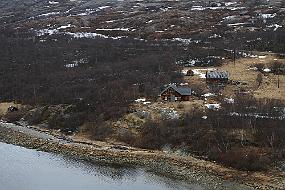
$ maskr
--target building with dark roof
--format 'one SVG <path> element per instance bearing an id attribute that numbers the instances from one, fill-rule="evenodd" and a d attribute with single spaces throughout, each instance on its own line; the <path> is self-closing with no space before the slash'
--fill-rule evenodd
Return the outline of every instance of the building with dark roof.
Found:
<path id="1" fill-rule="evenodd" d="M 206 74 L 206 82 L 209 83 L 227 83 L 229 79 L 229 73 L 225 71 L 208 71 Z"/>
<path id="2" fill-rule="evenodd" d="M 161 94 L 160 95 L 162 100 L 167 101 L 172 101 L 170 102 L 179 101 L 189 101 L 191 96 L 192 92 L 191 88 L 186 86 L 177 86 L 173 84 L 168 86 L 161 92 Z"/>

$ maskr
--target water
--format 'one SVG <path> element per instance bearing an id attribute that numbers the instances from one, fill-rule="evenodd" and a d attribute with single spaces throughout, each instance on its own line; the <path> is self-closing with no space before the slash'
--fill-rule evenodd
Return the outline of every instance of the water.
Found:
<path id="1" fill-rule="evenodd" d="M 202 190 L 202 186 L 189 184 L 184 182 L 170 179 L 153 174 L 142 169 L 122 167 L 123 166 L 106 166 L 97 164 L 93 164 L 82 161 L 78 161 L 70 158 L 49 153 L 42 152 L 12 145 L 0 143 L 0 190 L 58 190 L 90 190 L 134 190 L 164 190 L 185 189 Z"/>

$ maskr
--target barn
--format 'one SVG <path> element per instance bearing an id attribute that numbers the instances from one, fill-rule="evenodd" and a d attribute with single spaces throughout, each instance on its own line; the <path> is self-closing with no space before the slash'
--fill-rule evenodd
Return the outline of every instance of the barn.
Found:
<path id="1" fill-rule="evenodd" d="M 191 96 L 192 92 L 191 88 L 186 86 L 177 86 L 172 84 L 172 85 L 167 86 L 161 93 L 160 96 L 162 100 L 167 101 L 175 102 L 176 101 L 189 101 Z"/>
<path id="2" fill-rule="evenodd" d="M 209 83 L 225 84 L 228 82 L 229 78 L 229 73 L 226 71 L 207 71 L 206 76 L 206 82 Z"/>

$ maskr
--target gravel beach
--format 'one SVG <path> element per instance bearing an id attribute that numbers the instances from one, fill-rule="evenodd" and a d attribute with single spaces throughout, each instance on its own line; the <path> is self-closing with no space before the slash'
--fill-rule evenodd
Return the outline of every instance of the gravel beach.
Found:
<path id="1" fill-rule="evenodd" d="M 56 153 L 71 156 L 77 159 L 87 160 L 93 162 L 99 162 L 103 164 L 115 164 L 142 167 L 153 172 L 172 178 L 175 178 L 186 181 L 190 183 L 193 182 L 205 185 L 205 189 L 229 189 L 233 190 L 262 189 L 284 189 L 284 179 L 283 181 L 277 178 L 277 180 L 271 183 L 261 183 L 256 177 L 255 182 L 251 182 L 246 172 L 236 171 L 232 169 L 224 168 L 216 164 L 189 156 L 185 157 L 174 155 L 172 155 L 158 151 L 152 151 L 114 145 L 100 147 L 93 144 L 75 142 L 64 139 L 60 139 L 45 132 L 41 132 L 34 129 L 12 124 L 1 122 L 0 125 L 0 141 L 5 143 L 12 144 L 42 151 Z"/>

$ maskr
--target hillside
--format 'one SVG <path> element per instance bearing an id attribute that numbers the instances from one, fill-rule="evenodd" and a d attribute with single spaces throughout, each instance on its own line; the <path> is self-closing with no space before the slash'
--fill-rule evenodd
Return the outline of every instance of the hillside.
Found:
<path id="1" fill-rule="evenodd" d="M 191 156 L 249 174 L 245 177 L 251 180 L 256 171 L 260 172 L 268 184 L 274 179 L 284 175 L 285 161 L 285 10 L 285 3 L 281 0 L 270 1 L 260 0 L 238 1 L 231 0 L 219 1 L 201 1 L 171 0 L 159 1 L 55 0 L 51 1 L 31 0 L 0 0 L 0 113 L 3 120 L 49 132 L 67 139 L 88 142 L 114 143 L 119 145 L 155 151 L 160 151 L 184 157 Z M 215 73 L 223 73 L 226 77 L 210 79 L 206 77 L 211 71 Z M 169 86 L 173 87 L 171 96 L 164 98 L 160 93 Z M 188 94 L 179 94 L 175 87 L 188 88 Z M 183 96 L 187 96 L 185 101 L 178 101 Z"/>

